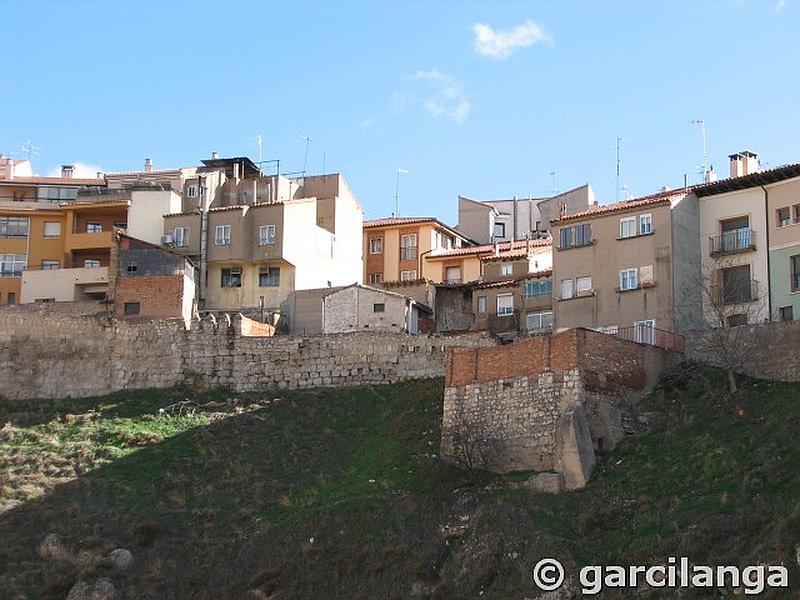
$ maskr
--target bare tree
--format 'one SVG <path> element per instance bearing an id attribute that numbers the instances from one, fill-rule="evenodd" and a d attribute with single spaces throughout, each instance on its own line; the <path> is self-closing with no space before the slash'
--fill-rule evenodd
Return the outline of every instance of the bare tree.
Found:
<path id="1" fill-rule="evenodd" d="M 500 447 L 499 440 L 487 434 L 484 428 L 466 412 L 463 401 L 457 401 L 452 417 L 446 427 L 445 435 L 449 438 L 448 448 L 450 456 L 460 467 L 471 470 L 475 469 L 488 470 L 498 457 Z"/>
<path id="2" fill-rule="evenodd" d="M 702 272 L 698 286 L 702 297 L 702 322 L 706 331 L 697 338 L 697 348 L 712 363 L 725 370 L 730 394 L 735 394 L 738 390 L 736 374 L 742 371 L 749 361 L 756 342 L 752 333 L 746 326 L 769 320 L 767 288 L 752 277 L 750 264 L 728 257 L 718 257 L 709 262 Z"/>

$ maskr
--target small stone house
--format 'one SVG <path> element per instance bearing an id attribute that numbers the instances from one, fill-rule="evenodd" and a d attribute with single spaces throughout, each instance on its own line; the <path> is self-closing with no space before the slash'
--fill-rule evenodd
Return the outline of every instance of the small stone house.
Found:
<path id="1" fill-rule="evenodd" d="M 122 318 L 181 318 L 188 328 L 195 307 L 196 271 L 194 264 L 185 257 L 166 248 L 117 232 L 112 253 L 112 277 L 108 287 L 112 290 L 110 299 L 115 317 Z"/>
<path id="2" fill-rule="evenodd" d="M 322 334 L 339 333 L 368 330 L 406 332 L 413 335 L 430 332 L 433 328 L 432 311 L 430 307 L 402 294 L 359 284 L 354 284 L 326 294 L 322 301 Z"/>

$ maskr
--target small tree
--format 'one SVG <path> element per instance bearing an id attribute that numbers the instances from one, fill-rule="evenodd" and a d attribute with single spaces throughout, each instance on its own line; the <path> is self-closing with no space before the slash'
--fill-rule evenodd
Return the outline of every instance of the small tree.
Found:
<path id="1" fill-rule="evenodd" d="M 494 461 L 498 458 L 499 441 L 488 434 L 473 417 L 472 419 L 465 409 L 463 401 L 457 401 L 453 416 L 447 426 L 446 434 L 449 438 L 449 455 L 460 467 L 471 470 L 477 469 L 484 470 L 489 470 Z"/>
<path id="2" fill-rule="evenodd" d="M 704 269 L 699 283 L 702 299 L 702 320 L 706 332 L 697 337 L 697 349 L 708 357 L 709 361 L 725 370 L 730 394 L 738 393 L 736 374 L 742 371 L 749 361 L 756 343 L 753 335 L 745 325 L 758 323 L 769 319 L 767 289 L 751 277 L 750 266 L 721 257 L 709 263 Z"/>

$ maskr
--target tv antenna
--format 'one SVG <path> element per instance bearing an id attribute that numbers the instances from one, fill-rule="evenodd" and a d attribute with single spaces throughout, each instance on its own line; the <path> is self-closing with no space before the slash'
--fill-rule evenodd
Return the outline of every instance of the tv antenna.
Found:
<path id="1" fill-rule="evenodd" d="M 30 162 L 32 156 L 40 154 L 38 151 L 42 149 L 41 147 L 36 145 L 29 140 L 24 142 L 22 146 L 22 152 L 27 156 L 27 160 Z"/>
<path id="2" fill-rule="evenodd" d="M 554 170 L 550 172 L 550 175 L 552 179 L 552 192 L 554 196 L 557 192 L 556 177 L 557 172 Z"/>
<path id="3" fill-rule="evenodd" d="M 696 125 L 700 128 L 702 140 L 702 145 L 703 153 L 702 160 L 701 169 L 700 173 L 703 180 L 705 179 L 705 176 L 708 170 L 708 160 L 707 153 L 706 136 L 705 121 L 702 119 L 696 119 L 691 121 L 692 124 Z"/>
<path id="4" fill-rule="evenodd" d="M 307 166 L 307 162 L 310 144 L 315 141 L 315 140 L 310 137 L 301 134 L 299 138 L 305 141 L 305 150 L 303 168 L 303 172 L 305 176 Z"/>
<path id="5" fill-rule="evenodd" d="M 399 184 L 401 175 L 406 175 L 410 173 L 409 171 L 401 168 L 396 169 L 396 176 L 395 199 L 395 217 L 399 217 Z"/>
<path id="6" fill-rule="evenodd" d="M 628 141 L 627 138 L 617 136 L 616 141 L 616 200 L 619 201 L 621 188 L 620 187 L 621 161 L 621 146 L 623 141 Z"/>

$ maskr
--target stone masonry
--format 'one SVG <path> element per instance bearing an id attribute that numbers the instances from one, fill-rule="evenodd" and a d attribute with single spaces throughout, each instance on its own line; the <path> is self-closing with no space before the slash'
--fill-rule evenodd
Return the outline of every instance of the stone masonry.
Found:
<path id="1" fill-rule="evenodd" d="M 595 461 L 595 451 L 611 450 L 622 437 L 622 417 L 635 401 L 653 386 L 662 370 L 674 364 L 681 357 L 667 351 L 626 341 L 604 334 L 582 329 L 573 329 L 554 336 L 529 338 L 508 345 L 483 348 L 451 348 L 447 357 L 442 436 L 442 454 L 459 462 L 499 472 L 520 470 L 553 471 L 562 474 L 567 488 L 572 489 L 585 485 Z"/>
<path id="2" fill-rule="evenodd" d="M 125 389 L 161 388 L 198 378 L 207 385 L 227 387 L 233 391 L 249 391 L 394 383 L 408 379 L 440 377 L 444 375 L 445 351 L 452 346 L 487 346 L 495 343 L 492 337 L 474 334 L 463 336 L 410 336 L 405 334 L 365 332 L 310 337 L 254 336 L 251 328 L 242 335 L 240 318 L 194 322 L 188 331 L 181 319 L 138 322 L 91 316 L 78 317 L 51 312 L 33 312 L 11 307 L 0 310 L 0 368 L 4 374 L 0 381 L 0 397 L 12 399 L 35 398 L 50 399 L 99 395 Z"/>

